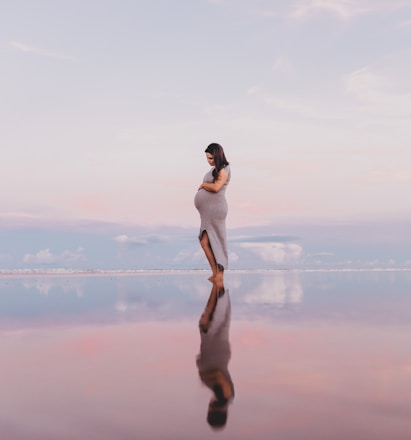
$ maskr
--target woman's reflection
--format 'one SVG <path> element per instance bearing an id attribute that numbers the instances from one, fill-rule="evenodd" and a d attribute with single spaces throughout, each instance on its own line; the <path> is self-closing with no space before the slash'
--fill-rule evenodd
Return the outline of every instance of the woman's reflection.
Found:
<path id="1" fill-rule="evenodd" d="M 199 322 L 201 340 L 200 353 L 197 358 L 197 365 L 201 382 L 212 390 L 214 394 L 209 403 L 207 416 L 207 420 L 211 427 L 216 428 L 222 428 L 226 425 L 228 405 L 234 397 L 234 387 L 228 369 L 228 365 L 231 355 L 229 339 L 229 332 L 231 309 L 229 294 L 223 287 L 213 283 L 209 299 Z"/>

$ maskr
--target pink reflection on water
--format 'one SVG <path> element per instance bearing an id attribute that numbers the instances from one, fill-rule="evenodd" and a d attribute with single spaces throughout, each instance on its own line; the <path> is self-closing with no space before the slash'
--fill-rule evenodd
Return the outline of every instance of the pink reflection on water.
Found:
<path id="1" fill-rule="evenodd" d="M 122 432 L 148 434 L 159 429 L 159 418 L 165 422 L 159 432 L 166 432 L 168 425 L 164 419 L 171 419 L 181 412 L 172 402 L 182 400 L 191 403 L 193 390 L 198 386 L 195 368 L 195 354 L 198 348 L 198 337 L 195 326 L 188 324 L 147 323 L 140 324 L 100 327 L 46 328 L 3 335 L 0 350 L 1 359 L 6 360 L 2 366 L 2 394 L 8 398 L 1 400 L 0 407 L 3 419 L 13 426 L 17 434 L 9 440 L 23 438 L 30 433 L 37 433 L 45 438 L 52 435 L 56 438 L 75 438 L 74 433 L 85 438 L 101 438 L 99 428 L 94 435 L 88 436 L 96 424 L 107 427 L 108 432 L 113 429 L 113 438 L 119 438 L 115 433 Z"/>
<path id="2" fill-rule="evenodd" d="M 232 373 L 236 379 L 238 395 L 234 416 L 247 413 L 249 423 L 246 429 L 249 435 L 264 435 L 268 433 L 288 433 L 286 438 L 307 439 L 325 438 L 386 439 L 390 438 L 407 439 L 411 430 L 410 414 L 411 377 L 409 365 L 411 358 L 408 333 L 400 328 L 377 328 L 364 325 L 339 325 L 311 327 L 292 327 L 282 324 L 246 323 L 237 323 L 237 332 L 233 334 L 232 345 L 236 348 L 233 354 Z"/>
<path id="3" fill-rule="evenodd" d="M 171 438 L 189 439 L 208 439 L 212 433 L 205 420 L 210 392 L 201 385 L 196 364 L 196 357 L 200 349 L 200 337 L 195 320 L 178 322 L 155 322 L 100 326 L 62 326 L 1 333 L 0 346 L 2 399 L 0 399 L 0 435 L 8 440 L 39 439 Z M 232 354 L 230 369 L 236 392 L 226 429 L 218 434 L 223 439 L 275 438 L 302 439 L 409 440 L 411 429 L 411 358 L 408 329 L 394 326 L 376 326 L 353 324 L 323 325 L 293 324 L 281 322 L 232 321 L 230 339 Z"/>

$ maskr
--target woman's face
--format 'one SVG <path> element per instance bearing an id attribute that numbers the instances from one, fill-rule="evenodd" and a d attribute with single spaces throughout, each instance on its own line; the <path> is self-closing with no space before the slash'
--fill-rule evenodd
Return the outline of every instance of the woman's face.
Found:
<path id="1" fill-rule="evenodd" d="M 208 162 L 210 166 L 214 166 L 215 165 L 213 155 L 209 153 L 206 153 L 206 157 Z"/>

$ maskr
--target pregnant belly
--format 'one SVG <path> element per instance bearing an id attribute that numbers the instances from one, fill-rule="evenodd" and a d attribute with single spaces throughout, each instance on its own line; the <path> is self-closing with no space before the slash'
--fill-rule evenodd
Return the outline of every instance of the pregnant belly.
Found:
<path id="1" fill-rule="evenodd" d="M 227 214 L 227 205 L 225 197 L 223 193 L 212 193 L 202 189 L 197 192 L 195 196 L 194 201 L 195 206 L 202 216 L 204 215 L 211 216 L 215 218 L 224 218 Z"/>

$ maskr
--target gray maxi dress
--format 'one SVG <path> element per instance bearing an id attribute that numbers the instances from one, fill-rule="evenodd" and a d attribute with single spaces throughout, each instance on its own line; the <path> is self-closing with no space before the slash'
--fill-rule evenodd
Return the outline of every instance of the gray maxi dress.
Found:
<path id="1" fill-rule="evenodd" d="M 215 193 L 202 189 L 198 190 L 194 200 L 194 204 L 200 214 L 201 221 L 199 239 L 205 230 L 207 232 L 216 261 L 218 265 L 226 269 L 228 264 L 228 252 L 227 245 L 226 226 L 225 222 L 227 215 L 228 208 L 225 196 L 225 192 L 231 177 L 230 167 L 226 166 L 224 169 L 228 172 L 228 178 L 226 182 L 219 192 Z M 204 177 L 203 182 L 211 183 L 215 182 L 212 173 L 215 168 L 211 168 L 209 172 Z"/>

